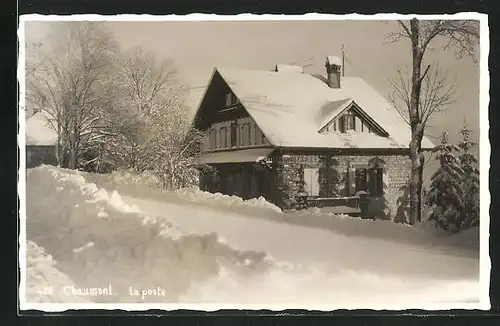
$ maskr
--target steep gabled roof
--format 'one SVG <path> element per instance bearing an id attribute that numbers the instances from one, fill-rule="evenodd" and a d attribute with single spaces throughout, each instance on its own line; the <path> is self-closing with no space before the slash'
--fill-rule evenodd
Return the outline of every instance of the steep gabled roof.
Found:
<path id="1" fill-rule="evenodd" d="M 361 78 L 355 77 L 341 77 L 341 89 L 332 89 L 318 78 L 308 74 L 294 73 L 283 73 L 268 71 L 216 68 L 216 70 L 234 93 L 265 135 L 272 145 L 284 147 L 349 148 L 408 148 L 410 140 L 410 128 L 397 111 L 387 100 Z M 388 133 L 389 137 L 382 137 L 374 134 L 354 133 L 343 134 L 334 132 L 324 133 L 318 132 L 323 122 L 336 110 L 341 110 L 343 105 L 349 105 L 353 100 L 362 110 Z M 432 148 L 435 146 L 425 136 L 422 142 L 422 148 Z"/>

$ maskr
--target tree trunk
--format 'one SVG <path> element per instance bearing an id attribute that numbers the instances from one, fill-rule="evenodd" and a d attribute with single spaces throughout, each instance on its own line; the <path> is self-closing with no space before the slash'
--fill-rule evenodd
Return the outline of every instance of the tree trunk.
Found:
<path id="1" fill-rule="evenodd" d="M 419 108 L 421 87 L 421 66 L 423 55 L 419 42 L 420 41 L 419 30 L 419 21 L 413 18 L 410 23 L 412 50 L 412 83 L 409 114 L 411 130 L 411 140 L 409 145 L 411 165 L 410 187 L 410 224 L 415 224 L 415 222 L 420 220 L 421 196 L 421 186 L 422 182 L 421 177 L 421 142 L 423 135 L 423 126 L 420 120 Z"/>
<path id="2" fill-rule="evenodd" d="M 55 145 L 55 151 L 57 163 L 58 167 L 63 167 L 63 160 L 64 154 L 63 156 L 63 151 L 61 148 L 61 144 L 59 136 Z"/>
<path id="3" fill-rule="evenodd" d="M 417 222 L 421 222 L 422 220 L 422 203 L 424 199 L 422 198 L 423 178 L 423 172 L 425 160 L 425 158 L 422 152 L 420 154 L 419 181 L 417 191 L 419 199 Z"/>

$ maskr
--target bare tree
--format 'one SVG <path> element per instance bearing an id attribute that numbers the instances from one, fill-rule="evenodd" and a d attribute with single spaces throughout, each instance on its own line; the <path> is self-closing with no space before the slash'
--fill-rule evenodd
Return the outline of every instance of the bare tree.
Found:
<path id="1" fill-rule="evenodd" d="M 422 139 L 424 134 L 425 124 L 422 118 L 426 115 L 422 114 L 422 84 L 431 67 L 427 66 L 422 73 L 422 64 L 425 52 L 429 49 L 431 42 L 441 36 L 445 41 L 443 48 L 446 50 L 454 48 L 457 59 L 469 54 L 474 60 L 475 47 L 479 39 L 479 26 L 477 21 L 441 20 L 431 20 L 421 21 L 415 18 L 409 22 L 398 21 L 400 31 L 387 35 L 389 41 L 396 42 L 402 39 L 409 39 L 411 46 L 412 60 L 411 83 L 409 88 L 408 115 L 411 132 L 410 151 L 411 167 L 410 188 L 410 225 L 421 220 L 421 208 L 422 174 L 424 158 L 421 148 Z"/>
<path id="2" fill-rule="evenodd" d="M 418 118 L 424 131 L 424 135 L 428 136 L 427 131 L 430 119 L 437 114 L 444 112 L 446 108 L 457 100 L 457 90 L 455 81 L 450 81 L 447 71 L 443 70 L 437 64 L 429 68 L 429 69 L 422 81 L 421 92 L 419 99 L 419 105 Z M 411 125 L 408 116 L 411 103 L 411 73 L 406 69 L 399 68 L 396 68 L 397 73 L 395 78 L 389 80 L 392 89 L 392 93 L 389 97 L 393 105 L 408 124 Z M 420 180 L 423 180 L 423 171 L 427 161 L 422 151 L 420 158 L 419 175 Z M 419 211 L 423 208 L 420 205 Z M 421 200 L 418 204 L 421 205 Z"/>
<path id="3" fill-rule="evenodd" d="M 103 136 L 106 127 L 102 125 L 103 109 L 107 104 L 105 93 L 107 88 L 106 84 L 114 50 L 114 43 L 110 35 L 92 22 L 61 22 L 53 26 L 55 38 L 36 65 L 31 65 L 28 61 L 27 78 L 27 99 L 44 112 L 53 128 L 57 133 L 56 156 L 59 165 L 75 169 L 80 155 L 84 147 Z"/>

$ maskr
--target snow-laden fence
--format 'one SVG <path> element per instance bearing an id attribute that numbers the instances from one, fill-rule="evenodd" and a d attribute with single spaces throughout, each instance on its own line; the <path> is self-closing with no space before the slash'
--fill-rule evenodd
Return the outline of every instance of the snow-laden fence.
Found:
<path id="1" fill-rule="evenodd" d="M 157 218 L 145 216 L 135 207 L 125 204 L 117 192 L 110 193 L 94 184 L 87 182 L 80 172 L 65 170 L 53 167 L 44 166 L 30 170 L 27 175 L 27 240 L 37 242 L 55 262 L 54 267 L 71 278 L 75 289 L 113 289 L 100 295 L 80 296 L 70 289 L 61 289 L 62 284 L 54 284 L 53 291 L 69 295 L 66 301 L 77 302 L 82 298 L 97 302 L 175 302 L 179 294 L 186 291 L 192 284 L 217 276 L 221 263 L 244 268 L 266 267 L 268 263 L 263 252 L 237 251 L 219 241 L 216 234 L 201 236 L 184 234 L 173 226 Z M 157 295 L 147 291 L 157 289 Z"/>

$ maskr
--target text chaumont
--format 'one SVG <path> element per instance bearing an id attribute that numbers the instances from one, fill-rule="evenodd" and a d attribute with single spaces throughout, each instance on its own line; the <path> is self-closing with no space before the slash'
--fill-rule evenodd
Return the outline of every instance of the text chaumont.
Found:
<path id="1" fill-rule="evenodd" d="M 85 296 L 112 296 L 117 294 L 113 291 L 111 284 L 107 287 L 82 288 L 79 288 L 72 285 L 68 285 L 70 286 L 64 286 L 63 290 L 66 295 Z"/>

